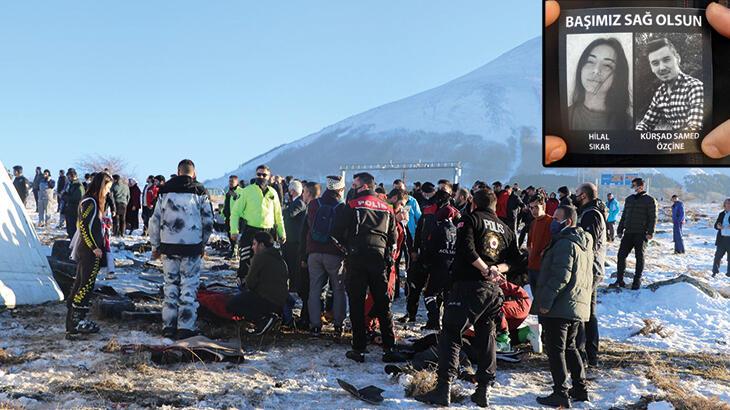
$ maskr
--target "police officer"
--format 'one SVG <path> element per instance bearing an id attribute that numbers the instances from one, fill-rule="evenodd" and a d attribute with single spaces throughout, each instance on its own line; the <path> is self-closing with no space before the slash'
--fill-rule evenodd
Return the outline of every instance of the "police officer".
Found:
<path id="1" fill-rule="evenodd" d="M 373 297 L 374 303 L 370 315 L 378 319 L 384 348 L 383 362 L 406 361 L 402 354 L 394 350 L 395 339 L 388 287 L 388 273 L 393 262 L 392 255 L 397 241 L 396 220 L 392 208 L 375 193 L 375 181 L 373 176 L 368 173 L 356 174 L 352 187 L 352 198 L 337 212 L 332 236 L 341 244 L 346 245 L 346 288 L 348 295 L 352 328 L 352 350 L 347 352 L 346 357 L 357 362 L 364 362 L 367 344 L 364 304 L 368 288 Z"/>
<path id="2" fill-rule="evenodd" d="M 256 170 L 256 179 L 254 183 L 241 190 L 238 198 L 233 201 L 231 205 L 229 227 L 232 241 L 239 241 L 240 262 L 238 272 L 239 286 L 242 286 L 248 271 L 253 256 L 252 245 L 253 238 L 257 232 L 268 232 L 283 245 L 286 241 L 286 236 L 280 199 L 278 193 L 270 184 L 271 170 L 267 165 L 259 165 Z"/>
<path id="3" fill-rule="evenodd" d="M 444 406 L 450 405 L 449 391 L 451 382 L 457 375 L 463 333 L 469 326 L 473 326 L 476 334 L 472 347 L 479 352 L 477 377 L 478 387 L 471 399 L 477 406 L 489 407 L 489 389 L 496 377 L 495 318 L 499 315 L 504 298 L 497 282 L 520 258 L 514 233 L 496 214 L 497 197 L 489 188 L 474 193 L 470 214 L 461 219 L 458 225 L 455 258 L 452 270 L 453 282 L 443 319 L 443 327 L 439 340 L 438 384 L 434 389 L 415 398 L 422 402 Z"/>

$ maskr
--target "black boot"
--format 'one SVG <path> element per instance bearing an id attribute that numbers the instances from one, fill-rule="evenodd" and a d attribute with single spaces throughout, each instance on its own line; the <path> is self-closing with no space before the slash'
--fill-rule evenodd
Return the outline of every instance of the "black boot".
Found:
<path id="1" fill-rule="evenodd" d="M 441 330 L 440 321 L 440 311 L 436 296 L 430 296 L 425 298 L 425 304 L 427 311 L 427 321 L 426 325 L 421 328 L 421 330 Z"/>
<path id="2" fill-rule="evenodd" d="M 100 330 L 97 324 L 90 320 L 86 320 L 85 318 L 89 308 L 81 308 L 70 306 L 67 313 L 66 324 L 66 339 L 73 339 L 79 335 L 84 335 L 98 333 Z"/>
<path id="3" fill-rule="evenodd" d="M 414 396 L 414 398 L 418 401 L 429 404 L 447 407 L 450 405 L 450 382 L 446 381 L 439 380 L 435 388 L 430 391 L 423 394 Z"/>
<path id="4" fill-rule="evenodd" d="M 633 290 L 639 290 L 641 287 L 641 276 L 638 276 L 638 275 L 634 277 L 631 288 Z"/>
<path id="5" fill-rule="evenodd" d="M 589 395 L 587 389 L 583 388 L 583 389 L 570 388 L 569 391 L 569 395 L 572 400 L 576 402 L 589 402 L 590 400 Z"/>
<path id="6" fill-rule="evenodd" d="M 346 356 L 347 358 L 359 363 L 364 363 L 365 359 L 365 353 L 368 351 L 360 350 L 356 350 L 354 349 L 346 352 Z"/>
<path id="7" fill-rule="evenodd" d="M 622 280 L 624 279 L 617 279 L 615 282 L 609 285 L 609 288 L 624 288 L 626 287 L 626 283 Z"/>
<path id="8" fill-rule="evenodd" d="M 567 395 L 563 396 L 556 393 L 552 393 L 551 395 L 544 397 L 537 397 L 536 401 L 540 404 L 546 406 L 558 408 L 571 408 L 571 403 L 570 399 Z"/>
<path id="9" fill-rule="evenodd" d="M 490 392 L 489 385 L 484 383 L 479 383 L 476 390 L 471 396 L 471 401 L 480 407 L 485 408 L 489 407 L 489 402 Z"/>
<path id="10" fill-rule="evenodd" d="M 269 313 L 258 321 L 254 333 L 255 335 L 260 336 L 270 331 L 270 330 L 277 329 L 281 324 L 281 318 L 275 313 Z"/>

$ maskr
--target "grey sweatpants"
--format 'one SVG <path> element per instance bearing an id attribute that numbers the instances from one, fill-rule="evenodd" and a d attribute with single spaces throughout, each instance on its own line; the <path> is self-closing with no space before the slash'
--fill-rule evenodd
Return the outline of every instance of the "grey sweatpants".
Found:
<path id="1" fill-rule="evenodd" d="M 315 327 L 321 327 L 321 296 L 324 286 L 329 280 L 332 285 L 333 299 L 333 308 L 334 322 L 335 326 L 342 326 L 347 313 L 347 296 L 344 283 L 344 260 L 342 256 L 333 255 L 321 253 L 313 253 L 308 256 L 307 262 L 310 280 L 309 297 L 308 302 L 310 326 Z"/>
<path id="2" fill-rule="evenodd" d="M 196 324 L 198 304 L 197 297 L 197 290 L 199 285 L 201 264 L 202 260 L 201 256 L 187 257 L 165 255 L 163 260 L 164 282 L 164 301 L 162 311 L 163 326 L 166 328 L 195 330 Z"/>

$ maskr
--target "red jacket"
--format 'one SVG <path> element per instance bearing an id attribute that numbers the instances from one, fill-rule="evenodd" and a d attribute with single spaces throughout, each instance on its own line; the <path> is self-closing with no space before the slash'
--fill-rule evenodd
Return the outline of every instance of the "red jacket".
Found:
<path id="1" fill-rule="evenodd" d="M 531 306 L 531 301 L 528 293 L 522 288 L 512 283 L 506 281 L 500 286 L 504 295 L 504 303 L 502 307 L 503 312 L 500 330 L 512 332 L 517 329 L 528 316 Z"/>
<path id="2" fill-rule="evenodd" d="M 497 194 L 496 215 L 500 218 L 507 218 L 508 203 L 510 194 L 506 190 L 502 190 Z"/>
<path id="3" fill-rule="evenodd" d="M 556 198 L 549 198 L 546 202 L 546 214 L 553 216 L 555 211 L 556 211 L 560 203 Z"/>
<path id="4" fill-rule="evenodd" d="M 157 199 L 158 194 L 159 190 L 159 186 L 153 185 L 146 190 L 145 201 L 144 206 L 151 208 L 154 206 Z"/>
<path id="5" fill-rule="evenodd" d="M 540 271 L 542 256 L 544 250 L 550 243 L 552 235 L 551 236 L 550 227 L 553 217 L 549 215 L 544 215 L 544 216 L 534 219 L 530 227 L 527 243 L 528 255 L 528 270 Z"/>

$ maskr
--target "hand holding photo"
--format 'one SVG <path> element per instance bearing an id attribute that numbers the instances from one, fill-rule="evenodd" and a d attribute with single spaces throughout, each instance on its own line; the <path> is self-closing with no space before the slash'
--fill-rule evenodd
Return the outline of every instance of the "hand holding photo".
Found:
<path id="1" fill-rule="evenodd" d="M 592 4 L 608 5 L 612 2 L 580 2 L 565 0 L 558 3 L 550 1 L 545 3 L 544 70 L 544 166 L 595 166 L 638 165 L 647 166 L 728 165 L 730 160 L 713 160 L 723 156 L 703 154 L 703 140 L 723 119 L 727 119 L 728 103 L 716 90 L 728 75 L 722 70 L 714 72 L 713 66 L 724 67 L 721 57 L 727 54 L 728 41 L 714 33 L 703 9 L 659 7 L 634 7 L 588 8 Z M 644 2 L 623 2 L 618 5 L 644 5 Z M 670 5 L 663 1 L 650 4 Z"/>

